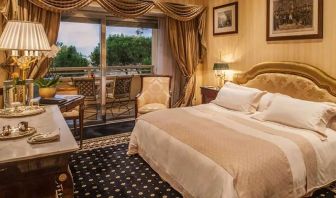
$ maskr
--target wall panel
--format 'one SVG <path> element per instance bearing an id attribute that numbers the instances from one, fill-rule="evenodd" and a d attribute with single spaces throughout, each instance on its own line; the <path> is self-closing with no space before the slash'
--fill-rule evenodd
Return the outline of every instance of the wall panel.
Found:
<path id="1" fill-rule="evenodd" d="M 230 0 L 208 0 L 207 5 L 209 10 L 207 27 L 208 31 L 207 37 L 208 43 L 208 50 L 207 59 L 204 66 L 203 75 L 203 84 L 208 85 L 213 85 L 216 83 L 212 69 L 213 63 L 219 60 L 219 54 L 222 53 L 222 59 L 227 60 L 232 60 L 235 62 L 230 66 L 236 70 L 245 71 L 255 64 L 266 61 L 296 61 L 311 64 L 317 66 L 336 78 L 336 55 L 333 55 L 336 51 L 336 0 L 324 0 L 324 38 L 320 40 L 306 40 L 288 41 L 266 42 L 266 0 L 238 0 L 239 4 L 239 33 L 233 35 L 213 36 L 213 32 L 212 11 L 213 7 L 227 3 L 234 2 Z"/>

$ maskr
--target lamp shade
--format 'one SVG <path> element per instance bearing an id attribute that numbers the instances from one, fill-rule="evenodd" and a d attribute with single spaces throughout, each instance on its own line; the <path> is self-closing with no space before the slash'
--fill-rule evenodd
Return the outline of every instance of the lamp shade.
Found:
<path id="1" fill-rule="evenodd" d="M 229 65 L 226 63 L 215 63 L 213 67 L 213 70 L 229 70 Z"/>
<path id="2" fill-rule="evenodd" d="M 50 45 L 46 34 L 43 26 L 39 23 L 30 22 L 16 21 L 8 21 L 6 26 L 0 38 L 0 50 L 15 50 L 38 51 L 50 51 Z"/>

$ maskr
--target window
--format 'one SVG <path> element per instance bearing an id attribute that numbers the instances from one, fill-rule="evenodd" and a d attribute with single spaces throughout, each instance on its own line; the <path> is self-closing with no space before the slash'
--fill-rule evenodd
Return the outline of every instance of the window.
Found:
<path id="1" fill-rule="evenodd" d="M 102 39 L 106 39 L 106 58 L 108 67 L 107 74 L 115 74 L 115 72 L 121 72 L 127 74 L 145 74 L 152 73 L 153 69 L 152 53 L 157 49 L 152 49 L 153 43 L 153 32 L 155 32 L 158 26 L 158 21 L 156 18 L 146 17 L 128 20 L 111 17 L 107 17 L 106 38 L 101 38 L 101 19 L 97 18 L 81 18 L 64 16 L 61 21 L 57 43 L 61 49 L 54 60 L 53 64 L 55 71 L 64 77 L 68 77 L 88 75 L 89 77 L 93 73 L 99 74 L 101 57 L 100 54 L 102 50 L 100 46 Z"/>
<path id="2" fill-rule="evenodd" d="M 57 44 L 61 49 L 54 60 L 53 65 L 56 67 L 82 67 L 89 66 L 92 62 L 92 54 L 99 44 L 100 42 L 100 24 L 89 23 L 69 22 L 62 21 L 60 25 L 59 33 L 58 37 Z M 99 65 L 99 58 L 94 60 L 95 64 Z"/>

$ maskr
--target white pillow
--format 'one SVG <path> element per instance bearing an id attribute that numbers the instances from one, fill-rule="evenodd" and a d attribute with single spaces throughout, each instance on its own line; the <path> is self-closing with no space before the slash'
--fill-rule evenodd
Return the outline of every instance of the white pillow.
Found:
<path id="1" fill-rule="evenodd" d="M 248 91 L 256 92 L 260 92 L 258 93 L 262 92 L 261 90 L 254 88 L 252 88 L 240 85 L 230 82 L 226 82 L 224 85 L 224 87 L 232 88 L 237 89 Z"/>
<path id="2" fill-rule="evenodd" d="M 327 127 L 335 131 L 336 131 L 336 116 L 334 116 L 331 120 L 330 118 L 329 124 L 328 122 Z M 335 108 L 336 108 L 336 104 L 334 103 L 329 102 L 325 102 L 325 104 L 326 104 Z"/>
<path id="3" fill-rule="evenodd" d="M 255 112 L 258 106 L 260 99 L 266 92 L 255 92 L 238 89 L 229 88 L 227 87 L 223 87 L 219 92 L 215 100 L 213 101 L 212 102 L 220 106 L 224 107 L 228 109 L 245 112 L 251 113 Z"/>
<path id="4" fill-rule="evenodd" d="M 274 96 L 274 94 L 272 93 L 266 93 L 261 97 L 257 110 L 261 112 L 267 109 L 271 102 Z M 252 88 L 244 86 L 239 85 L 234 83 L 228 82 L 224 84 L 224 87 L 234 88 L 237 89 L 249 91 L 256 92 L 262 92 L 261 90 L 254 88 Z"/>
<path id="5" fill-rule="evenodd" d="M 262 112 L 266 110 L 268 108 L 272 101 L 275 96 L 275 94 L 271 93 L 267 93 L 263 95 L 260 100 L 259 105 L 257 110 L 260 112 Z"/>
<path id="6" fill-rule="evenodd" d="M 332 118 L 336 115 L 336 108 L 331 106 L 324 103 L 313 102 L 296 99 L 290 97 L 277 94 L 273 99 L 268 109 L 260 114 L 253 116 L 253 118 L 263 121 L 270 121 L 298 128 L 310 130 L 317 132 L 325 138 L 327 137 L 326 133 L 326 129 L 327 125 Z"/>

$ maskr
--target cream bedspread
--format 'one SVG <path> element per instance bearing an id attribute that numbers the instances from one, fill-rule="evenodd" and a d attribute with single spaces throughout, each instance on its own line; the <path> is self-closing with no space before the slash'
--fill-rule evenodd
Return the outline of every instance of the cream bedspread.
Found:
<path id="1" fill-rule="evenodd" d="M 336 180 L 336 131 L 328 130 L 328 140 L 323 142 L 312 132 L 270 123 L 263 123 L 238 112 L 233 112 L 212 104 L 157 112 L 145 115 L 139 118 L 132 134 L 128 154 L 139 153 L 152 167 L 156 171 L 174 187 L 186 197 L 272 197 L 300 197 L 318 188 Z"/>

